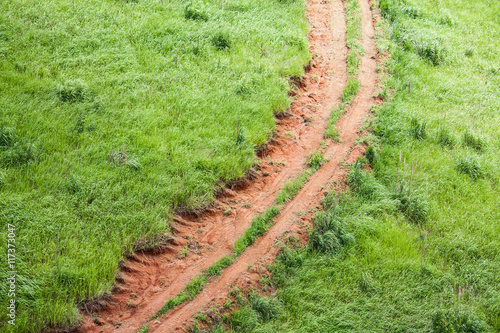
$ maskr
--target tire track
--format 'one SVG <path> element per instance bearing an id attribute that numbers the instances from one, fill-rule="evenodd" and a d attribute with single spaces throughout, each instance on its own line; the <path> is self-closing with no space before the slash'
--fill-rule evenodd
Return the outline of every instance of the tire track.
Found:
<path id="1" fill-rule="evenodd" d="M 342 143 L 329 145 L 325 154 L 330 160 L 313 175 L 309 181 L 299 192 L 292 201 L 288 203 L 277 217 L 275 223 L 264 236 L 259 239 L 242 254 L 232 265 L 222 272 L 220 277 L 209 282 L 204 289 L 193 301 L 185 303 L 172 310 L 149 326 L 149 332 L 169 332 L 182 331 L 184 326 L 190 321 L 197 311 L 220 299 L 224 299 L 228 293 L 230 287 L 236 285 L 243 279 L 248 279 L 248 267 L 262 262 L 266 262 L 275 257 L 279 249 L 275 245 L 277 240 L 281 239 L 284 234 L 296 228 L 297 222 L 296 212 L 305 211 L 318 205 L 325 190 L 325 185 L 330 186 L 334 181 L 342 178 L 347 171 L 339 166 L 340 162 L 347 160 L 353 161 L 356 157 L 362 155 L 360 150 L 353 150 L 361 128 L 369 113 L 370 106 L 374 103 L 373 95 L 377 85 L 376 62 L 375 33 L 369 0 L 359 0 L 362 17 L 361 28 L 362 38 L 361 42 L 364 52 L 360 62 L 359 73 L 360 88 L 358 93 L 345 116 L 338 122 L 339 134 Z M 343 5 L 341 0 L 334 0 L 327 6 L 319 1 L 310 1 L 309 6 L 309 12 L 312 28 L 316 27 L 313 18 L 320 15 L 333 16 L 333 26 L 329 28 L 334 36 L 339 38 L 332 38 L 333 50 L 338 58 L 345 60 L 345 14 Z M 336 85 L 332 83 L 326 93 L 338 100 L 341 92 Z M 326 32 L 318 30 L 316 34 L 323 34 Z M 316 33 L 310 32 L 313 39 Z"/>
<path id="2" fill-rule="evenodd" d="M 166 234 L 163 238 L 161 247 L 138 252 L 123 263 L 111 295 L 85 305 L 82 310 L 83 321 L 77 332 L 134 332 L 149 320 L 164 304 L 167 299 L 174 297 L 194 278 L 202 271 L 232 251 L 234 243 L 250 225 L 253 217 L 273 204 L 275 197 L 286 181 L 299 175 L 305 168 L 304 162 L 310 153 L 319 147 L 330 116 L 330 110 L 338 105 L 341 93 L 346 83 L 346 74 L 345 15 L 341 1 L 312 0 L 308 5 L 307 17 L 310 23 L 310 54 L 315 54 L 303 79 L 299 82 L 289 114 L 285 119 L 277 119 L 277 138 L 263 151 L 259 175 L 246 183 L 223 189 L 214 206 L 222 208 L 210 208 L 201 214 L 180 215 L 175 217 L 172 226 L 173 236 Z M 296 200 L 287 205 L 280 216 L 289 216 L 293 206 L 297 204 Z M 299 195 L 306 203 L 317 199 L 318 194 Z M 323 179 L 313 175 L 309 183 L 319 184 Z M 328 157 L 335 155 L 336 144 L 327 151 Z M 295 132 L 295 138 L 288 138 L 287 132 Z M 171 313 L 177 313 L 185 307 L 181 306 Z M 305 185 L 307 189 L 312 191 L 317 188 Z"/>

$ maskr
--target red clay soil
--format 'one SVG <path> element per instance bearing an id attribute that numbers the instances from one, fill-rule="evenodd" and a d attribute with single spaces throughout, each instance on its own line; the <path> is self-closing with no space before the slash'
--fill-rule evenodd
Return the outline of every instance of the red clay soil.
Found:
<path id="1" fill-rule="evenodd" d="M 341 143 L 330 143 L 325 153 L 328 162 L 315 173 L 292 201 L 287 204 L 276 218 L 274 226 L 251 246 L 229 267 L 223 271 L 220 277 L 212 278 L 201 292 L 193 301 L 184 303 L 151 323 L 151 318 L 165 303 L 167 299 L 174 297 L 194 278 L 202 271 L 232 251 L 234 243 L 250 225 L 254 216 L 270 207 L 284 183 L 297 176 L 305 167 L 305 160 L 312 151 L 319 148 L 331 111 L 340 101 L 340 95 L 346 83 L 346 62 L 347 48 L 345 42 L 346 25 L 344 7 L 341 0 L 310 0 L 307 14 L 310 24 L 310 53 L 314 55 L 307 72 L 296 91 L 289 113 L 285 118 L 277 121 L 277 137 L 267 147 L 259 162 L 260 167 L 253 178 L 232 188 L 225 188 L 212 208 L 198 215 L 176 216 L 172 225 L 173 235 L 165 237 L 168 241 L 153 252 L 140 252 L 125 261 L 117 277 L 114 290 L 108 298 L 100 301 L 96 311 L 82 310 L 83 321 L 77 332 L 135 332 L 147 323 L 150 332 L 174 332 L 181 329 L 196 312 L 219 297 L 225 297 L 231 285 L 248 276 L 248 266 L 275 255 L 278 249 L 273 245 L 288 231 L 297 229 L 298 212 L 305 212 L 317 206 L 323 194 L 333 182 L 341 178 L 346 170 L 338 166 L 340 162 L 353 159 L 361 154 L 359 148 L 352 152 L 361 127 L 369 112 L 377 82 L 374 34 L 370 6 L 367 0 L 360 0 L 362 15 L 362 43 L 365 53 L 361 59 L 359 72 L 360 88 L 357 96 L 345 116 L 337 123 Z"/>

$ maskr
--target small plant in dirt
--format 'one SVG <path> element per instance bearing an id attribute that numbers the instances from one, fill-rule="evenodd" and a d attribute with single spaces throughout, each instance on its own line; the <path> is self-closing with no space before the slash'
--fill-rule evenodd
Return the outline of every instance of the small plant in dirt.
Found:
<path id="1" fill-rule="evenodd" d="M 460 157 L 456 164 L 456 170 L 461 173 L 470 176 L 473 180 L 477 180 L 483 176 L 483 170 L 480 163 L 477 158 L 473 155 L 465 155 Z"/>
<path id="2" fill-rule="evenodd" d="M 341 98 L 343 103 L 350 104 L 353 100 L 357 93 L 359 89 L 359 80 L 357 79 L 349 79 L 347 82 L 346 88 L 342 91 Z"/>
<path id="3" fill-rule="evenodd" d="M 410 133 L 413 138 L 417 140 L 421 140 L 425 139 L 427 135 L 426 130 L 426 123 L 422 121 L 423 122 L 418 121 L 418 119 L 414 118 L 412 118 L 410 122 Z"/>
<path id="4" fill-rule="evenodd" d="M 223 50 L 228 49 L 231 47 L 232 43 L 230 38 L 228 34 L 223 32 L 218 32 L 212 39 L 212 43 L 217 49 L 218 50 Z"/>
<path id="5" fill-rule="evenodd" d="M 307 159 L 307 164 L 311 169 L 315 170 L 319 169 L 322 165 L 324 161 L 324 156 L 322 152 L 314 150 L 309 156 L 308 161 Z"/>
<path id="6" fill-rule="evenodd" d="M 359 66 L 360 60 L 356 52 L 350 52 L 347 57 L 347 62 L 348 74 L 351 75 L 356 75 L 357 70 Z"/>
<path id="7" fill-rule="evenodd" d="M 337 109 L 333 109 L 332 108 L 330 117 L 327 128 L 325 132 L 325 138 L 330 138 L 334 141 L 336 142 L 340 142 L 339 132 L 338 131 L 336 127 L 336 123 L 342 116 L 345 112 L 345 107 L 343 103 L 340 103 Z"/>
<path id="8" fill-rule="evenodd" d="M 480 138 L 475 136 L 467 130 L 464 133 L 463 139 L 463 143 L 464 145 L 473 149 L 479 152 L 483 151 L 485 146 L 483 139 Z"/>
<path id="9" fill-rule="evenodd" d="M 455 144 L 455 139 L 451 134 L 447 128 L 443 127 L 439 129 L 437 136 L 437 143 L 444 148 L 453 148 Z"/>
<path id="10" fill-rule="evenodd" d="M 139 329 L 138 333 L 148 333 L 149 329 L 148 326 L 145 325 L 143 326 Z"/>

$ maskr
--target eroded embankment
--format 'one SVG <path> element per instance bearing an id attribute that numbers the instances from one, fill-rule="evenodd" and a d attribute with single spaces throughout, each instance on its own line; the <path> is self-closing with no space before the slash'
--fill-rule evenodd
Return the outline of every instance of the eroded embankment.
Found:
<path id="1" fill-rule="evenodd" d="M 277 138 L 270 144 L 260 160 L 260 169 L 255 178 L 232 189 L 225 189 L 213 208 L 198 216 L 177 216 L 172 227 L 174 234 L 172 239 L 153 253 L 139 253 L 125 262 L 116 282 L 116 287 L 109 299 L 101 302 L 99 311 L 84 310 L 84 320 L 79 332 L 133 332 L 148 323 L 150 332 L 172 332 L 180 328 L 200 309 L 218 297 L 225 297 L 229 287 L 242 278 L 247 278 L 248 267 L 267 257 L 273 257 L 276 253 L 275 242 L 286 232 L 298 228 L 296 211 L 305 211 L 316 206 L 327 187 L 346 172 L 338 164 L 359 155 L 359 151 L 352 152 L 357 137 L 373 101 L 372 96 L 377 83 L 374 34 L 369 3 L 361 0 L 362 20 L 362 45 L 365 51 L 360 63 L 359 73 L 360 87 L 358 94 L 345 116 L 338 123 L 340 143 L 331 143 L 325 151 L 325 157 L 330 160 L 312 176 L 309 181 L 276 217 L 274 226 L 218 277 L 210 280 L 201 293 L 191 301 L 182 304 L 154 321 L 149 321 L 168 299 L 174 297 L 197 275 L 222 257 L 231 253 L 234 243 L 249 226 L 254 216 L 272 205 L 278 192 L 286 181 L 298 175 L 305 167 L 304 162 L 309 154 L 319 147 L 332 108 L 337 106 L 346 81 L 345 11 L 341 0 L 330 1 L 312 0 L 308 5 L 308 17 L 311 28 L 309 36 L 313 59 L 292 104 L 289 115 L 278 122 Z"/>

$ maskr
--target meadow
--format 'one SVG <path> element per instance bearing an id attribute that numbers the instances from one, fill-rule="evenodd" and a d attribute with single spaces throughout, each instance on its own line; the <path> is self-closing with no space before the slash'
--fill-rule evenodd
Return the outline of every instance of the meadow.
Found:
<path id="1" fill-rule="evenodd" d="M 344 193 L 332 192 L 325 198 L 322 209 L 316 215 L 308 244 L 303 246 L 292 243 L 285 247 L 270 270 L 273 275 L 260 281 L 271 296 L 234 294 L 236 310 L 222 318 L 223 325 L 212 326 L 214 332 L 462 332 L 500 332 L 500 149 L 500 38 L 500 3 L 493 1 L 438 0 L 434 1 L 408 0 L 380 0 L 377 4 L 381 10 L 382 22 L 377 24 L 379 52 L 388 53 L 379 97 L 386 103 L 380 107 L 375 107 L 369 135 L 363 139 L 369 146 L 363 159 L 350 166 L 347 182 L 350 188 Z"/>
<path id="2" fill-rule="evenodd" d="M 15 225 L 16 247 L 16 327 L 6 325 L 7 283 L 0 284 L 0 330 L 8 332 L 35 332 L 52 327 L 69 327 L 79 322 L 78 305 L 111 289 L 120 260 L 138 244 L 154 246 L 156 237 L 169 230 L 169 222 L 174 212 L 200 209 L 211 203 L 214 191 L 225 182 L 242 177 L 255 160 L 255 148 L 267 142 L 275 126 L 274 115 L 289 107 L 289 78 L 303 75 L 303 66 L 310 59 L 303 1 L 279 0 L 208 1 L 60 0 L 45 1 L 10 0 L 0 3 L 0 243 L 2 254 L 7 252 L 7 224 Z M 5 282 L 8 269 L 1 264 L 0 277 Z"/>

